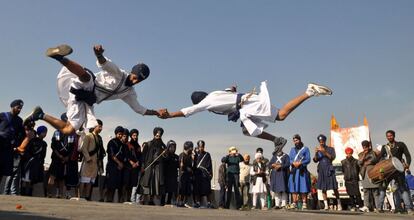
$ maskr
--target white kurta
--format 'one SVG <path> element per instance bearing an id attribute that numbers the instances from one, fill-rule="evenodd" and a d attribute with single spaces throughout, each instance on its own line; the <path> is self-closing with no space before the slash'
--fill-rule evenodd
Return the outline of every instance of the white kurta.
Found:
<path id="1" fill-rule="evenodd" d="M 240 119 L 251 136 L 256 136 L 261 134 L 268 125 L 263 121 L 275 122 L 279 110 L 271 104 L 267 88 L 267 82 L 263 81 L 260 87 L 260 93 L 252 95 L 247 101 L 245 101 L 240 111 Z M 236 110 L 236 105 L 237 93 L 225 91 L 214 91 L 209 94 L 198 104 L 185 108 L 181 109 L 181 111 L 186 117 L 205 110 L 222 113 L 226 115 Z M 242 100 L 246 100 L 247 94 L 242 97 Z"/>
<path id="2" fill-rule="evenodd" d="M 110 60 L 106 58 L 107 61 L 102 65 L 97 62 L 97 66 L 102 70 L 95 74 L 95 83 L 92 79 L 88 82 L 81 82 L 76 75 L 71 72 L 65 67 L 61 69 L 57 77 L 57 85 L 59 97 L 67 109 L 67 114 L 68 120 L 75 129 L 77 130 L 86 122 L 85 128 L 94 128 L 97 124 L 94 114 L 93 106 L 90 106 L 83 102 L 79 102 L 75 100 L 75 95 L 69 92 L 70 88 L 73 87 L 76 89 L 83 89 L 89 91 L 93 91 L 94 84 L 96 85 L 95 92 L 98 104 L 105 100 L 110 100 L 121 99 L 126 103 L 137 113 L 144 115 L 147 109 L 140 104 L 137 99 L 137 95 L 134 89 L 125 85 L 125 80 L 129 74 L 125 71 L 121 69 Z M 108 96 L 113 93 L 119 85 L 121 85 L 116 94 Z"/>
<path id="3" fill-rule="evenodd" d="M 263 178 L 261 177 L 256 177 L 256 182 L 253 186 L 253 183 L 250 188 L 252 189 L 250 191 L 253 193 L 262 193 L 267 192 L 266 184 L 263 182 Z M 252 166 L 250 169 L 250 175 L 253 176 L 255 175 L 254 167 Z M 266 174 L 267 176 L 268 172 L 266 169 Z M 260 164 L 259 165 L 260 167 Z"/>

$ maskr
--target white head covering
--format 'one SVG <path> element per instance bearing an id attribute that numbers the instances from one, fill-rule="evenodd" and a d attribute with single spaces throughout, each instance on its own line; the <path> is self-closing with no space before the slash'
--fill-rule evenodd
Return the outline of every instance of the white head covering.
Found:
<path id="1" fill-rule="evenodd" d="M 259 153 L 259 152 L 255 154 L 255 159 L 258 159 L 263 157 L 262 153 Z"/>

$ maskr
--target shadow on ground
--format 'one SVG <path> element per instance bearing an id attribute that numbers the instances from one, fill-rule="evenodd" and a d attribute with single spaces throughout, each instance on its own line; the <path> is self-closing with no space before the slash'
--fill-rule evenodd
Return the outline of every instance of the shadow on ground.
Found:
<path id="1" fill-rule="evenodd" d="M 49 217 L 38 215 L 32 214 L 34 213 L 29 213 L 22 211 L 4 211 L 0 210 L 0 219 L 11 220 L 25 220 L 29 219 L 44 220 L 62 220 L 65 218 L 53 217 Z"/>

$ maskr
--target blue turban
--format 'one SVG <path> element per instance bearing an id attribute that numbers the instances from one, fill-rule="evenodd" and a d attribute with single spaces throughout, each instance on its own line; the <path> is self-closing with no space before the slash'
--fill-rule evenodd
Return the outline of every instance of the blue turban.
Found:
<path id="1" fill-rule="evenodd" d="M 146 64 L 140 63 L 132 67 L 131 73 L 137 75 L 139 80 L 142 81 L 146 79 L 150 74 L 150 72 L 149 68 Z"/>
<path id="2" fill-rule="evenodd" d="M 66 122 L 68 119 L 66 112 L 64 113 L 62 113 L 60 119 L 61 117 L 61 120 Z"/>
<path id="3" fill-rule="evenodd" d="M 24 103 L 21 99 L 17 99 L 13 101 L 12 101 L 10 105 L 11 108 L 17 107 L 18 106 L 23 107 Z"/>
<path id="4" fill-rule="evenodd" d="M 47 127 L 45 126 L 39 126 L 36 131 L 37 135 L 39 135 L 45 132 L 47 132 Z"/>

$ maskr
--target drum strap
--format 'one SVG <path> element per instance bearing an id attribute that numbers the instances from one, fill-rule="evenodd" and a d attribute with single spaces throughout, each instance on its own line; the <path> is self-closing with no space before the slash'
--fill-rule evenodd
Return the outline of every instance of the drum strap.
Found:
<path id="1" fill-rule="evenodd" d="M 392 153 L 391 152 L 390 146 L 387 144 L 385 146 L 387 153 L 387 159 L 389 159 L 393 157 Z"/>

